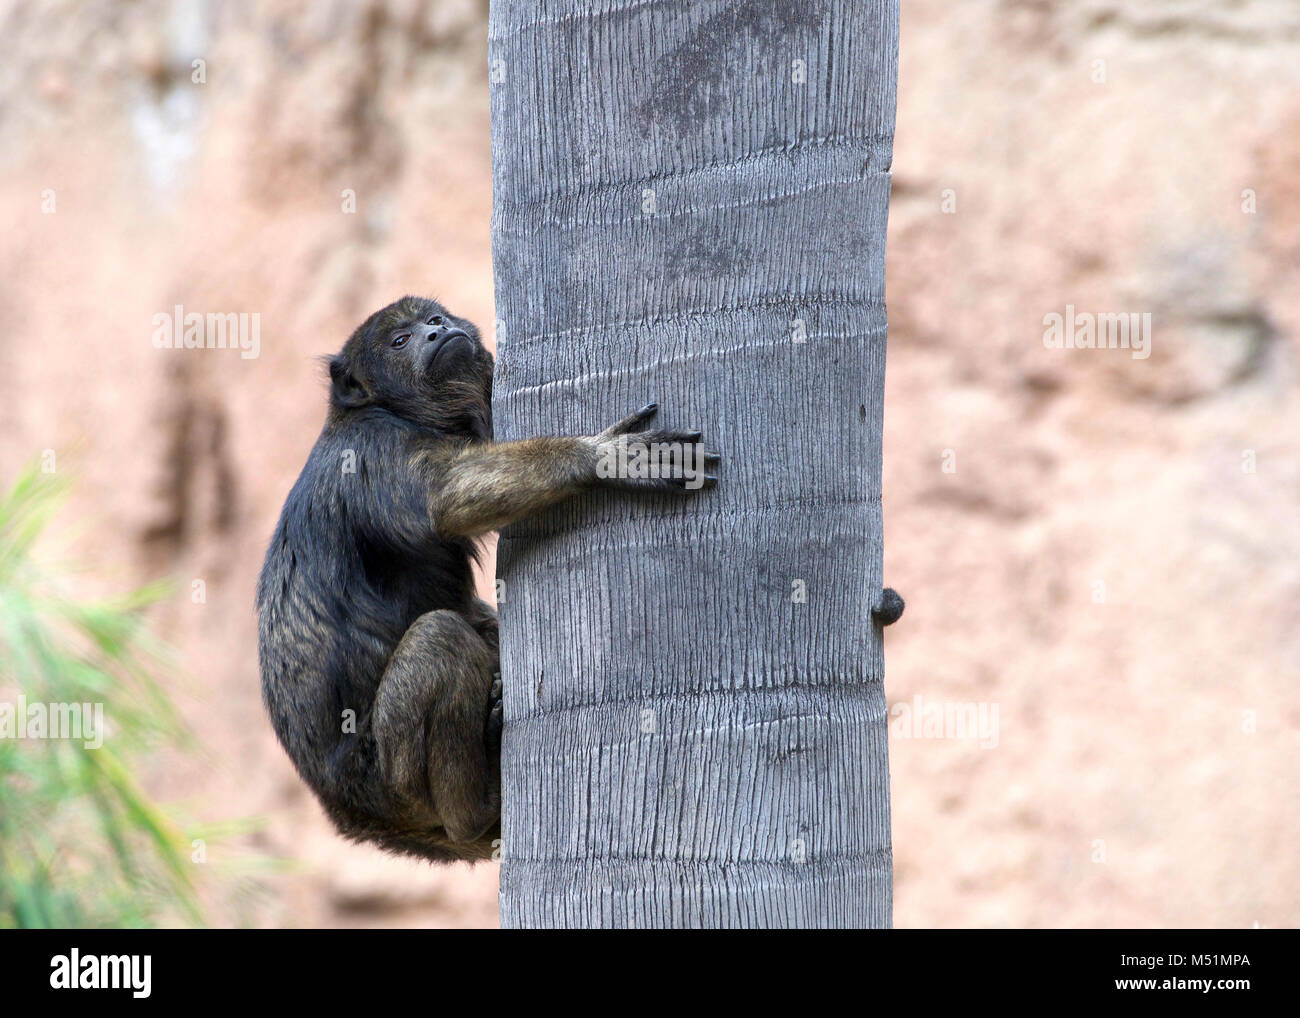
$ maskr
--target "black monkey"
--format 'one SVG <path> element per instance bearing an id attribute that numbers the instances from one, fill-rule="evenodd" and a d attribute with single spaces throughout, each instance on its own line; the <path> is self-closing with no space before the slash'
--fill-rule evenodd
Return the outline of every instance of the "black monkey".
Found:
<path id="1" fill-rule="evenodd" d="M 367 318 L 330 362 L 331 395 L 326 424 L 284 506 L 257 587 L 263 698 L 279 740 L 342 834 L 398 852 L 439 860 L 490 858 L 499 829 L 499 747 L 501 715 L 496 614 L 473 593 L 474 539 L 593 486 L 689 491 L 713 485 L 716 454 L 704 454 L 699 433 L 648 430 L 657 408 L 653 403 L 596 436 L 539 438 L 494 444 L 490 409 L 493 362 L 474 325 L 433 301 L 406 297 Z M 630 470 L 628 450 L 649 450 L 661 470 Z"/>

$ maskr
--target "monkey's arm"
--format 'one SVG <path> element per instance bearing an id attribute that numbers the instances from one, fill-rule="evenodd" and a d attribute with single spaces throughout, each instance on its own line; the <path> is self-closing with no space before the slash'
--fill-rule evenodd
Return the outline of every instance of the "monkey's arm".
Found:
<path id="1" fill-rule="evenodd" d="M 595 485 L 689 489 L 711 485 L 717 480 L 704 471 L 719 460 L 717 455 L 699 451 L 700 432 L 646 431 L 645 426 L 659 409 L 654 403 L 597 435 L 576 437 L 544 437 L 504 443 L 481 443 L 464 448 L 445 467 L 431 494 L 430 509 L 435 529 L 441 537 L 473 537 L 504 527 Z M 668 449 L 668 476 L 630 478 L 601 468 L 602 462 L 613 462 L 620 442 Z M 692 448 L 700 453 L 691 457 Z"/>
<path id="2" fill-rule="evenodd" d="M 467 448 L 450 462 L 431 500 L 431 513 L 435 530 L 442 537 L 472 537 L 496 530 L 573 495 L 590 484 L 595 477 L 596 452 L 589 439 L 548 437 L 505 443 L 484 443 Z"/>

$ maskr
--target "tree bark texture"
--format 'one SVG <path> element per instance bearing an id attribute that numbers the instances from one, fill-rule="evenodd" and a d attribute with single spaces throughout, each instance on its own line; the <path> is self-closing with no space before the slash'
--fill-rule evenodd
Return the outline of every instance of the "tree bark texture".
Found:
<path id="1" fill-rule="evenodd" d="M 659 0 L 493 0 L 489 33 L 498 355 L 494 408 L 498 441 L 540 434 L 593 433 L 653 399 L 664 426 L 699 428 L 723 457 L 717 489 L 687 497 L 590 494 L 502 534 L 499 551 L 504 692 L 502 924 L 508 927 L 728 927 L 889 926 L 892 890 L 886 713 L 881 635 L 869 612 L 881 595 L 881 427 L 886 338 L 884 261 L 897 71 L 898 0 L 663 2 Z"/>

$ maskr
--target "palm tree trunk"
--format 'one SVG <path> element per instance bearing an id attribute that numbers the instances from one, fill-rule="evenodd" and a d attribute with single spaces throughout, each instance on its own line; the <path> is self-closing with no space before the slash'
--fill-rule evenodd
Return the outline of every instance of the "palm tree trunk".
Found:
<path id="1" fill-rule="evenodd" d="M 726 2 L 493 0 L 490 27 L 495 259 L 499 353 L 494 404 L 498 438 L 596 431 L 651 399 L 661 402 L 663 425 L 698 427 L 724 456 L 717 490 L 687 498 L 592 495 L 503 534 L 499 554 L 505 711 L 502 924 L 508 927 L 889 926 L 893 896 L 882 637 L 869 615 L 881 592 L 880 445 L 885 354 L 884 253 L 896 88 L 898 0 L 733 0 Z"/>

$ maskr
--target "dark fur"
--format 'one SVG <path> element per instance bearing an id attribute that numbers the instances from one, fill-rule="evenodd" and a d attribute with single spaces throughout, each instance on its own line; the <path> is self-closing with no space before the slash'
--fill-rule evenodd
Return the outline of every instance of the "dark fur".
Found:
<path id="1" fill-rule="evenodd" d="M 699 433 L 647 431 L 653 404 L 597 436 L 492 443 L 490 410 L 492 362 L 473 325 L 434 302 L 406 297 L 370 317 L 330 362 L 331 394 L 327 422 L 284 506 L 263 567 L 257 595 L 263 696 L 277 734 L 301 774 L 342 834 L 396 851 L 438 860 L 489 858 L 498 831 L 500 709 L 495 612 L 473 594 L 473 539 L 598 483 L 621 487 L 685 488 L 681 478 L 703 479 L 683 461 L 678 480 L 598 480 L 596 458 L 617 441 L 699 443 Z M 346 711 L 355 712 L 355 731 L 345 731 Z"/>

